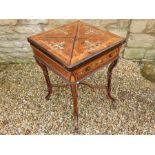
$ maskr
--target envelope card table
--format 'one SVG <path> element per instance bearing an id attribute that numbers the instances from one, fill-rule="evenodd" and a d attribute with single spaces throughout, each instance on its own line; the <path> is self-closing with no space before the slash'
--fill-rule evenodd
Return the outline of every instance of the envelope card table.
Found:
<path id="1" fill-rule="evenodd" d="M 118 61 L 120 49 L 123 43 L 125 43 L 125 39 L 121 37 L 106 31 L 101 30 L 93 26 L 88 24 L 81 21 L 76 21 L 66 25 L 35 35 L 29 37 L 28 40 L 33 50 L 34 56 L 36 61 L 43 71 L 47 85 L 48 91 L 46 98 L 48 100 L 52 92 L 52 88 L 57 86 L 59 87 L 70 86 L 73 99 L 73 112 L 75 129 L 78 129 L 78 85 L 83 84 L 89 86 L 92 88 L 94 87 L 90 84 L 82 81 L 87 77 L 90 76 L 102 67 L 109 64 L 107 75 L 107 84 L 106 88 L 107 92 L 107 96 L 111 99 L 114 100 L 111 94 L 111 81 L 112 71 Z M 51 84 L 48 73 L 48 69 L 52 70 L 55 73 L 61 77 L 66 81 L 66 85 L 61 85 Z"/>

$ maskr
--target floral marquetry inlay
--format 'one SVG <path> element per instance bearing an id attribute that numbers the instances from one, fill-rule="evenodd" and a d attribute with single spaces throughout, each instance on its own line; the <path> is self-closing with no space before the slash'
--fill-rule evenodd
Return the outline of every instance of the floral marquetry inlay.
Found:
<path id="1" fill-rule="evenodd" d="M 98 41 L 96 42 L 86 40 L 85 42 L 84 40 L 84 49 L 88 52 L 89 52 L 96 49 L 97 48 L 101 45 L 101 42 Z"/>
<path id="2" fill-rule="evenodd" d="M 63 51 L 64 49 L 65 42 L 53 42 L 55 43 L 50 43 L 50 46 L 56 50 L 58 50 Z"/>
<path id="3" fill-rule="evenodd" d="M 94 28 L 89 27 L 85 32 L 85 34 L 99 34 L 99 32 L 98 31 L 93 29 Z"/>

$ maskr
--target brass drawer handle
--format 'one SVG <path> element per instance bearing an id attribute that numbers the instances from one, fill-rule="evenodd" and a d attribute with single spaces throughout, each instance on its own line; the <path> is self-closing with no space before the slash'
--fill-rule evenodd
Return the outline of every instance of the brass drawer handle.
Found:
<path id="1" fill-rule="evenodd" d="M 89 66 L 85 68 L 85 71 L 90 71 L 91 69 L 91 67 Z"/>

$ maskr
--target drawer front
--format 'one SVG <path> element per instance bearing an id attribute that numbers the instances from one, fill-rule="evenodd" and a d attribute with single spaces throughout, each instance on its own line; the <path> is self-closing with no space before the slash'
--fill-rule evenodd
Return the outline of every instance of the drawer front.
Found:
<path id="1" fill-rule="evenodd" d="M 85 65 L 86 66 L 81 67 L 78 69 L 77 69 L 76 73 L 78 80 L 82 78 L 87 75 L 88 75 L 102 66 L 106 64 L 113 59 L 118 56 L 119 52 L 119 51 L 118 47 L 117 49 L 115 49 L 100 57 Z"/>
<path id="2" fill-rule="evenodd" d="M 70 77 L 71 73 L 69 72 L 61 66 L 56 62 L 55 61 L 51 59 L 46 55 L 42 52 L 33 46 L 31 45 L 32 48 L 35 56 L 37 57 L 44 63 L 52 70 L 57 74 L 61 76 L 68 81 L 70 80 Z"/>

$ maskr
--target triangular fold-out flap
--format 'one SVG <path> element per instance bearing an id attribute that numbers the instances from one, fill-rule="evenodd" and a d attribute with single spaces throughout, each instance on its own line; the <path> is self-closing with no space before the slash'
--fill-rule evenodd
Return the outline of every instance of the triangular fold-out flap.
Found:
<path id="1" fill-rule="evenodd" d="M 72 53 L 73 44 L 74 40 L 73 38 L 41 38 L 37 40 L 36 41 L 37 45 L 38 44 L 46 50 L 49 54 L 53 55 L 57 58 L 64 63 L 68 65 L 70 64 L 70 60 Z"/>
<path id="2" fill-rule="evenodd" d="M 66 38 L 70 37 L 72 38 L 76 36 L 77 26 L 78 26 L 78 22 L 72 22 L 74 23 L 63 25 L 65 26 L 61 26 L 55 29 L 50 30 L 39 34 L 40 35 L 33 36 L 34 39 L 35 37 L 35 39 L 44 37 L 45 38 L 60 38 L 58 37 Z"/>
<path id="3" fill-rule="evenodd" d="M 122 39 L 121 37 L 108 31 L 99 29 L 99 28 L 93 26 L 83 22 L 79 22 L 79 26 L 77 36 L 78 34 L 77 38 L 96 38 L 101 39 L 99 38 L 103 39 L 104 38 L 106 40 L 112 39 L 114 40 L 121 41 Z"/>
<path id="4" fill-rule="evenodd" d="M 71 64 L 72 65 L 89 57 L 96 53 L 98 53 L 98 52 L 103 50 L 109 46 L 110 46 L 110 44 L 106 42 L 107 41 L 103 38 L 104 39 L 99 38 L 95 38 L 95 37 L 93 38 L 84 38 L 78 39 L 75 43 L 72 57 Z M 110 40 L 109 41 L 110 43 Z"/>
<path id="5" fill-rule="evenodd" d="M 78 38 L 84 38 L 97 37 L 103 35 L 104 35 L 105 32 L 95 27 L 91 26 L 88 24 L 81 22 L 79 24 L 78 34 Z"/>

